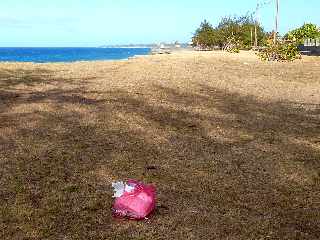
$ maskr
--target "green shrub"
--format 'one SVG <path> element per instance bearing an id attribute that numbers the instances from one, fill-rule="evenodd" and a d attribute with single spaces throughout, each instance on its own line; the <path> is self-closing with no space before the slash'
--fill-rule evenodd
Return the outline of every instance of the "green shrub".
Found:
<path id="1" fill-rule="evenodd" d="M 299 45 L 299 43 L 302 44 L 304 40 L 309 38 L 311 39 L 315 39 L 320 37 L 320 30 L 317 26 L 317 25 L 310 23 L 306 23 L 301 27 L 291 31 L 286 34 L 285 37 L 286 39 L 297 42 Z"/>
<path id="2" fill-rule="evenodd" d="M 296 59 L 300 59 L 302 57 L 301 56 L 298 49 L 296 45 L 291 43 L 280 43 L 276 45 L 270 45 L 266 48 L 262 50 L 258 53 L 258 55 L 262 60 L 269 61 L 292 61 Z"/>
<path id="3" fill-rule="evenodd" d="M 193 46 L 196 47 L 200 47 L 203 49 L 212 49 L 215 44 L 216 38 L 216 33 L 214 29 L 210 23 L 205 20 L 205 21 L 201 23 L 200 27 L 197 29 L 195 34 L 193 38 L 192 37 Z"/>

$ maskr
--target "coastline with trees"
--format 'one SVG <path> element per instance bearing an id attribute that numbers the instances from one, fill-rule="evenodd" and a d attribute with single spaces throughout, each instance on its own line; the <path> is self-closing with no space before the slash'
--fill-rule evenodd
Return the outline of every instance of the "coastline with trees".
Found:
<path id="1" fill-rule="evenodd" d="M 277 32 L 266 32 L 262 25 L 254 19 L 253 15 L 248 14 L 243 16 L 223 17 L 215 27 L 205 19 L 196 30 L 192 39 L 193 46 L 196 50 L 207 51 L 219 49 L 230 52 L 237 53 L 241 50 L 254 50 L 258 51 L 258 55 L 264 60 L 270 60 L 291 61 L 300 58 L 299 50 L 306 40 L 313 39 L 316 45 L 319 41 L 320 37 L 320 29 L 316 24 L 310 23 L 306 23 L 302 26 L 289 32 L 282 36 Z M 274 40 L 274 36 L 276 36 L 276 41 Z M 256 35 L 254 33 L 256 28 Z"/>

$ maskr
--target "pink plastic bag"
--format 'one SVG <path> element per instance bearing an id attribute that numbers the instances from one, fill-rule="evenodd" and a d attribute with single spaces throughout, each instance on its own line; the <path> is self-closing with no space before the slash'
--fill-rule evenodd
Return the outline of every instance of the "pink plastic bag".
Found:
<path id="1" fill-rule="evenodd" d="M 116 198 L 112 208 L 113 216 L 116 217 L 124 218 L 126 217 L 131 219 L 140 220 L 145 218 L 155 209 L 156 203 L 156 190 L 154 186 L 150 185 L 145 185 L 142 183 L 134 180 L 130 180 L 125 183 L 119 182 L 112 185 L 117 185 L 118 191 L 115 195 Z M 120 193 L 118 192 L 120 188 Z"/>

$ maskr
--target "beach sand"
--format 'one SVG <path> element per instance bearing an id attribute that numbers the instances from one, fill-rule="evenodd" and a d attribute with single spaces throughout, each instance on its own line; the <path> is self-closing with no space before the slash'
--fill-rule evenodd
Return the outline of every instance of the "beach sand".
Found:
<path id="1" fill-rule="evenodd" d="M 15 63 L 0 63 L 0 230 L 0 239 L 320 239 L 320 58 L 308 57 L 289 63 L 262 62 L 252 53 L 231 54 L 220 52 L 195 52 L 189 51 L 165 55 L 156 55 L 139 57 L 125 61 L 61 63 L 53 64 Z M 157 209 L 149 220 L 139 222 L 114 220 L 111 216 L 112 196 L 111 181 L 133 178 L 154 184 L 158 191 Z"/>

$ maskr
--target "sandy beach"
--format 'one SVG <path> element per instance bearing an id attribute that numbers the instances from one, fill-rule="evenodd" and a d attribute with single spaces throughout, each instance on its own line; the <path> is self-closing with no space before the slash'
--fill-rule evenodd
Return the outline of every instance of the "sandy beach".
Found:
<path id="1" fill-rule="evenodd" d="M 198 52 L 188 51 L 164 55 L 141 56 L 125 61 L 110 61 L 44 64 L 22 63 L 0 63 L 0 230 L 0 239 L 236 239 L 320 239 L 320 57 L 307 57 L 290 63 L 262 62 L 251 52 L 232 54 L 220 52 Z M 112 196 L 111 181 L 130 179 L 137 179 L 154 184 L 159 192 L 156 212 L 149 220 L 140 222 L 114 220 L 111 216 Z"/>

